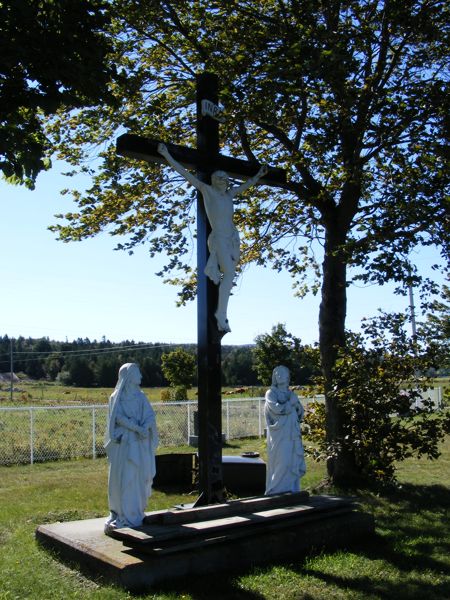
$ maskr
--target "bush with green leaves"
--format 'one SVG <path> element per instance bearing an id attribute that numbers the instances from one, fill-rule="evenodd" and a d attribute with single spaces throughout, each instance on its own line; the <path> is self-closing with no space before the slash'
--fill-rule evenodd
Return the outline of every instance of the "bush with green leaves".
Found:
<path id="1" fill-rule="evenodd" d="M 196 368 L 196 357 L 182 348 L 178 348 L 171 352 L 163 354 L 161 358 L 161 366 L 163 374 L 169 383 L 171 387 L 175 388 L 180 387 L 187 389 L 191 387 L 195 380 Z"/>
<path id="2" fill-rule="evenodd" d="M 160 400 L 163 402 L 167 402 L 171 401 L 171 392 L 169 388 L 165 388 L 161 390 L 160 395 Z"/>
<path id="3" fill-rule="evenodd" d="M 177 386 L 170 389 L 171 395 L 171 400 L 175 402 L 186 401 L 188 400 L 188 390 L 186 386 L 179 385 L 181 386 Z"/>
<path id="4" fill-rule="evenodd" d="M 328 458 L 339 451 L 351 456 L 360 479 L 358 483 L 376 481 L 385 483 L 395 481 L 396 463 L 412 456 L 436 459 L 439 455 L 439 444 L 450 429 L 450 411 L 437 409 L 431 400 L 424 400 L 422 394 L 433 385 L 428 375 L 441 359 L 442 347 L 432 336 L 430 329 L 419 327 L 416 336 L 412 337 L 405 330 L 406 317 L 398 314 L 384 314 L 365 323 L 360 334 L 347 333 L 346 349 L 341 351 L 335 369 L 334 378 L 335 384 L 329 398 L 344 415 L 344 435 L 333 444 L 329 444 L 325 436 L 326 412 L 320 408 L 308 412 L 305 418 L 309 437 Z"/>
<path id="5" fill-rule="evenodd" d="M 187 387 L 183 386 L 176 386 L 174 387 L 166 388 L 161 390 L 160 397 L 161 402 L 173 402 L 188 401 L 188 391 Z"/>
<path id="6" fill-rule="evenodd" d="M 255 339 L 255 346 L 253 350 L 253 367 L 258 377 L 259 381 L 265 385 L 270 385 L 272 378 L 272 370 L 279 365 L 285 365 L 290 371 L 292 384 L 304 384 L 309 383 L 312 377 L 320 371 L 319 362 L 320 362 L 318 349 L 310 346 L 301 345 L 301 340 L 287 331 L 284 324 L 280 323 L 273 327 L 270 333 L 260 334 Z"/>

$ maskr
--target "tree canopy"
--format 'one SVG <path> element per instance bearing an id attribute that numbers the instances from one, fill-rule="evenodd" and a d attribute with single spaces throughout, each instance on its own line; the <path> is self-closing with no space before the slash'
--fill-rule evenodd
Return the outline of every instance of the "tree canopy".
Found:
<path id="1" fill-rule="evenodd" d="M 305 420 L 309 430 L 309 439 L 314 442 L 313 456 L 317 449 L 322 457 L 329 457 L 336 453 L 350 455 L 355 463 L 355 483 L 379 482 L 388 483 L 395 481 L 398 462 L 414 456 L 435 459 L 440 455 L 439 448 L 450 430 L 450 411 L 437 409 L 432 376 L 448 354 L 448 350 L 439 343 L 439 332 L 428 328 L 427 324 L 418 326 L 414 338 L 405 329 L 405 314 L 383 314 L 364 322 L 361 333 L 355 334 L 348 331 L 345 351 L 340 353 L 335 374 L 334 387 L 331 394 L 336 395 L 347 417 L 343 423 L 345 435 L 330 445 L 324 437 L 324 406 L 318 403 L 310 407 Z"/>
<path id="2" fill-rule="evenodd" d="M 261 334 L 256 337 L 253 353 L 254 368 L 261 383 L 267 386 L 271 385 L 273 369 L 280 365 L 286 366 L 290 371 L 290 384 L 302 385 L 309 384 L 313 375 L 319 375 L 319 360 L 317 348 L 302 345 L 300 339 L 287 332 L 285 326 L 280 323 L 273 327 L 270 333 Z"/>
<path id="3" fill-rule="evenodd" d="M 59 115 L 48 131 L 58 143 L 58 155 L 93 176 L 93 185 L 84 193 L 72 192 L 79 209 L 65 216 L 65 222 L 54 227 L 62 240 L 79 240 L 106 230 L 121 237 L 118 247 L 131 251 L 138 244 L 149 244 L 150 253 L 165 251 L 169 260 L 160 275 L 181 286 L 183 299 L 193 295 L 195 274 L 190 247 L 195 237 L 193 197 L 169 170 L 120 158 L 115 153 L 114 138 L 125 130 L 167 141 L 192 145 L 195 131 L 195 73 L 206 70 L 218 73 L 222 83 L 221 99 L 227 119 L 221 130 L 222 144 L 230 154 L 286 168 L 289 174 L 288 188 L 275 192 L 262 187 L 243 198 L 235 217 L 242 239 L 242 265 L 252 261 L 290 271 L 300 294 L 306 291 L 305 283 L 315 271 L 314 292 L 321 286 L 319 338 L 327 401 L 327 431 L 331 442 L 343 436 L 342 416 L 337 395 L 330 395 L 338 352 L 345 344 L 346 290 L 353 276 L 367 283 L 388 281 L 416 283 L 421 279 L 408 256 L 417 245 L 436 245 L 448 261 L 448 156 L 446 148 L 449 129 L 448 37 L 450 20 L 448 3 L 437 0 L 417 0 L 407 3 L 402 0 L 265 0 L 201 1 L 142 3 L 135 0 L 116 0 L 111 5 L 113 50 L 109 56 L 121 75 L 112 88 L 116 103 Z M 336 482 L 351 466 L 339 463 L 339 458 L 328 463 Z M 101 148 L 98 166 L 92 168 L 92 148 Z"/>
<path id="4" fill-rule="evenodd" d="M 181 386 L 186 388 L 190 388 L 194 382 L 196 374 L 196 358 L 194 354 L 186 351 L 181 348 L 178 348 L 168 353 L 164 353 L 161 358 L 162 371 L 165 377 L 172 387 Z"/>
<path id="5" fill-rule="evenodd" d="M 109 43 L 103 32 L 109 20 L 104 0 L 68 0 L 64 2 L 55 2 L 51 0 L 10 0 L 0 3 L 0 168 L 7 180 L 13 183 L 25 183 L 31 188 L 38 173 L 49 166 L 49 143 L 43 128 L 43 117 L 53 114 L 60 107 L 71 109 L 99 103 L 107 97 L 107 84 L 112 71 L 112 65 L 107 66 L 106 59 Z"/>

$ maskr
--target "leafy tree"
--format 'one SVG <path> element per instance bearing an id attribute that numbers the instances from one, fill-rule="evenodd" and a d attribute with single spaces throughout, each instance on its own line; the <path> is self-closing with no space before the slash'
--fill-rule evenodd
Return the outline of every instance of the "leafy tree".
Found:
<path id="1" fill-rule="evenodd" d="M 34 379 L 43 379 L 46 375 L 45 358 L 52 349 L 51 341 L 47 338 L 41 338 L 33 340 L 29 338 L 26 345 L 24 347 L 23 354 L 19 354 L 19 360 L 15 364 L 15 369 L 25 372 L 30 377 Z"/>
<path id="2" fill-rule="evenodd" d="M 90 360 L 80 357 L 75 357 L 66 362 L 65 369 L 67 370 L 68 376 L 66 379 L 66 383 L 76 386 L 83 387 L 91 387 L 93 384 L 95 379 L 93 366 Z"/>
<path id="3" fill-rule="evenodd" d="M 445 343 L 450 344 L 450 287 L 446 285 L 442 285 L 441 298 L 442 299 L 433 301 L 430 306 L 430 312 L 428 316 L 428 323 L 435 328 L 437 333 Z"/>
<path id="4" fill-rule="evenodd" d="M 50 380 L 54 381 L 62 369 L 63 365 L 63 360 L 61 355 L 55 354 L 51 354 L 44 360 L 44 367 L 46 378 L 50 379 Z"/>
<path id="5" fill-rule="evenodd" d="M 345 414 L 344 436 L 332 444 L 328 443 L 324 434 L 325 413 L 318 405 L 306 417 L 306 423 L 310 426 L 312 439 L 318 443 L 327 458 L 336 454 L 350 454 L 355 462 L 354 483 L 372 481 L 390 482 L 395 480 L 396 462 L 414 456 L 434 459 L 439 456 L 439 444 L 450 429 L 450 412 L 437 412 L 431 401 L 423 401 L 421 394 L 432 386 L 432 382 L 424 375 L 441 359 L 444 349 L 437 339 L 430 338 L 430 329 L 419 327 L 415 340 L 405 333 L 405 319 L 403 315 L 391 314 L 371 320 L 364 325 L 362 334 L 349 333 L 345 350 L 341 351 L 335 369 L 335 386 L 331 394 L 337 399 Z"/>
<path id="6" fill-rule="evenodd" d="M 311 376 L 318 373 L 320 369 L 318 353 L 312 348 L 301 344 L 301 340 L 286 331 L 285 325 L 278 324 L 272 328 L 271 333 L 266 334 L 262 334 L 256 337 L 253 352 L 253 358 L 254 368 L 258 376 L 259 381 L 265 385 L 270 385 L 272 378 L 272 371 L 278 365 L 283 365 L 289 368 L 291 375 L 291 382 L 297 384 L 304 384 L 309 383 Z"/>
<path id="7" fill-rule="evenodd" d="M 237 347 L 232 347 L 229 352 L 223 352 L 222 367 L 222 385 L 229 386 L 245 386 L 257 384 L 257 378 L 253 367 L 252 346 L 239 346 Z"/>
<path id="8" fill-rule="evenodd" d="M 293 374 L 301 351 L 301 343 L 300 339 L 287 332 L 284 324 L 278 324 L 271 329 L 271 334 L 264 334 L 258 335 L 255 339 L 255 346 L 253 351 L 254 367 L 260 382 L 265 385 L 270 385 L 272 378 L 272 371 L 276 366 L 281 365 L 288 367 L 291 373 L 291 382 L 295 381 Z"/>
<path id="9" fill-rule="evenodd" d="M 187 388 L 191 387 L 195 378 L 196 366 L 196 360 L 195 356 L 181 348 L 177 348 L 176 350 L 162 355 L 161 364 L 163 375 L 169 382 L 172 387 L 181 386 Z"/>
<path id="10" fill-rule="evenodd" d="M 107 90 L 106 86 L 111 74 L 105 59 L 109 44 L 102 32 L 109 21 L 104 0 L 67 0 L 61 3 L 50 0 L 10 0 L 0 3 L 0 168 L 7 180 L 13 183 L 23 183 L 32 188 L 38 172 L 49 167 L 48 155 L 49 143 L 42 126 L 42 117 L 54 114 L 59 107 L 72 108 L 95 104 L 106 97 Z"/>
<path id="11" fill-rule="evenodd" d="M 121 365 L 117 359 L 105 358 L 97 360 L 94 371 L 95 375 L 95 382 L 98 386 L 103 387 L 114 387 L 116 384 L 118 376 L 118 372 Z"/>
<path id="12" fill-rule="evenodd" d="M 158 356 L 146 357 L 138 361 L 140 366 L 143 379 L 143 385 L 153 387 L 160 387 L 165 385 L 164 377 L 161 370 L 161 356 L 159 351 L 157 355 Z"/>
<path id="13" fill-rule="evenodd" d="M 54 227 L 63 241 L 80 240 L 108 228 L 113 235 L 125 236 L 117 246 L 131 252 L 136 245 L 148 243 L 151 254 L 165 250 L 169 260 L 160 275 L 182 287 L 182 300 L 193 295 L 195 274 L 190 258 L 191 227 L 195 219 L 192 194 L 188 194 L 172 171 L 116 157 L 113 138 L 124 129 L 150 137 L 186 144 L 194 144 L 194 75 L 201 70 L 217 71 L 223 81 L 221 99 L 228 117 L 220 132 L 228 153 L 285 167 L 290 181 L 283 191 L 252 190 L 242 202 L 235 218 L 243 241 L 242 264 L 253 261 L 291 272 L 299 294 L 306 292 L 305 277 L 317 272 L 313 290 L 321 289 L 319 336 L 327 406 L 327 433 L 330 444 L 344 436 L 346 416 L 335 388 L 335 363 L 345 343 L 346 291 L 352 277 L 379 284 L 392 279 L 402 285 L 408 272 L 408 282 L 418 284 L 420 278 L 407 256 L 418 244 L 439 246 L 448 260 L 448 228 L 446 198 L 448 175 L 446 145 L 449 130 L 448 55 L 449 5 L 441 0 L 348 0 L 344 2 L 315 0 L 250 0 L 141 3 L 136 0 L 115 0 L 112 31 L 114 48 L 110 58 L 126 76 L 112 90 L 121 108 L 102 106 L 62 116 L 51 123 L 50 132 L 59 144 L 59 155 L 93 174 L 93 186 L 83 194 L 73 192 L 79 210 L 66 215 L 66 222 Z M 357 468 L 352 453 L 334 456 L 327 464 L 335 483 L 343 482 Z M 93 146 L 103 148 L 97 173 L 88 164 Z"/>

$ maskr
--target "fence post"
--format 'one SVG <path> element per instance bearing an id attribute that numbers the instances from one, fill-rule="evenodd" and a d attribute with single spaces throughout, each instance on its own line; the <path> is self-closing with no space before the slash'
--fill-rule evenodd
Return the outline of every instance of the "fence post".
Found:
<path id="1" fill-rule="evenodd" d="M 258 402 L 258 427 L 259 437 L 262 437 L 262 424 L 261 405 L 261 400 L 259 397 Z"/>
<path id="2" fill-rule="evenodd" d="M 30 464 L 34 464 L 34 414 L 32 406 L 30 409 Z"/>
<path id="3" fill-rule="evenodd" d="M 189 446 L 190 436 L 191 438 L 190 427 L 190 403 L 188 399 L 187 404 L 187 443 Z"/>
<path id="4" fill-rule="evenodd" d="M 92 455 L 93 459 L 96 459 L 96 420 L 95 407 L 93 407 L 92 410 Z"/>
<path id="5" fill-rule="evenodd" d="M 230 399 L 227 399 L 226 402 L 226 439 L 229 440 L 230 438 L 230 432 L 229 421 L 230 423 L 229 414 L 229 407 Z"/>

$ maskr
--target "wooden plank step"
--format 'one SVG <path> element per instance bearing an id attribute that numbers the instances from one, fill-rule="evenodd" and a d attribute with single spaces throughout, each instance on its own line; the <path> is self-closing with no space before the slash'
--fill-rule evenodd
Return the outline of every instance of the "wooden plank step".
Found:
<path id="1" fill-rule="evenodd" d="M 295 527 L 298 523 L 305 524 L 309 523 L 313 521 L 323 519 L 327 516 L 334 518 L 353 512 L 348 507 L 336 508 L 332 513 L 325 516 L 321 513 L 316 512 L 311 514 L 303 515 L 301 519 L 293 519 L 281 521 L 277 520 L 268 523 L 263 526 L 254 527 L 250 524 L 249 526 L 242 528 L 229 530 L 219 535 L 212 535 L 208 534 L 205 536 L 200 535 L 192 538 L 171 540 L 153 545 L 145 544 L 133 546 L 140 551 L 150 555 L 168 555 L 193 549 L 197 549 L 240 540 L 264 533 L 268 533 L 272 531 L 279 531 L 286 528 Z"/>
<path id="2" fill-rule="evenodd" d="M 275 507 L 288 506 L 300 502 L 306 501 L 309 497 L 308 491 L 302 491 L 297 493 L 289 493 L 270 496 L 258 497 L 253 497 L 230 501 L 226 503 L 186 509 L 170 509 L 147 514 L 144 520 L 144 525 L 157 524 L 163 524 L 186 523 L 196 521 L 203 521 L 229 515 L 243 514 L 268 507 Z"/>
<path id="3" fill-rule="evenodd" d="M 213 537 L 229 530 L 235 530 L 241 528 L 258 527 L 274 522 L 295 518 L 304 518 L 309 513 L 322 513 L 339 508 L 350 511 L 354 508 L 352 503 L 346 500 L 326 497 L 316 497 L 309 500 L 308 504 L 298 504 L 291 506 L 262 510 L 201 521 L 195 521 L 190 523 L 154 525 L 145 525 L 139 528 L 122 528 L 114 531 L 111 535 L 117 539 L 121 540 L 125 545 L 137 548 L 147 545 L 152 546 L 172 540 L 180 540 L 200 536 Z"/>

